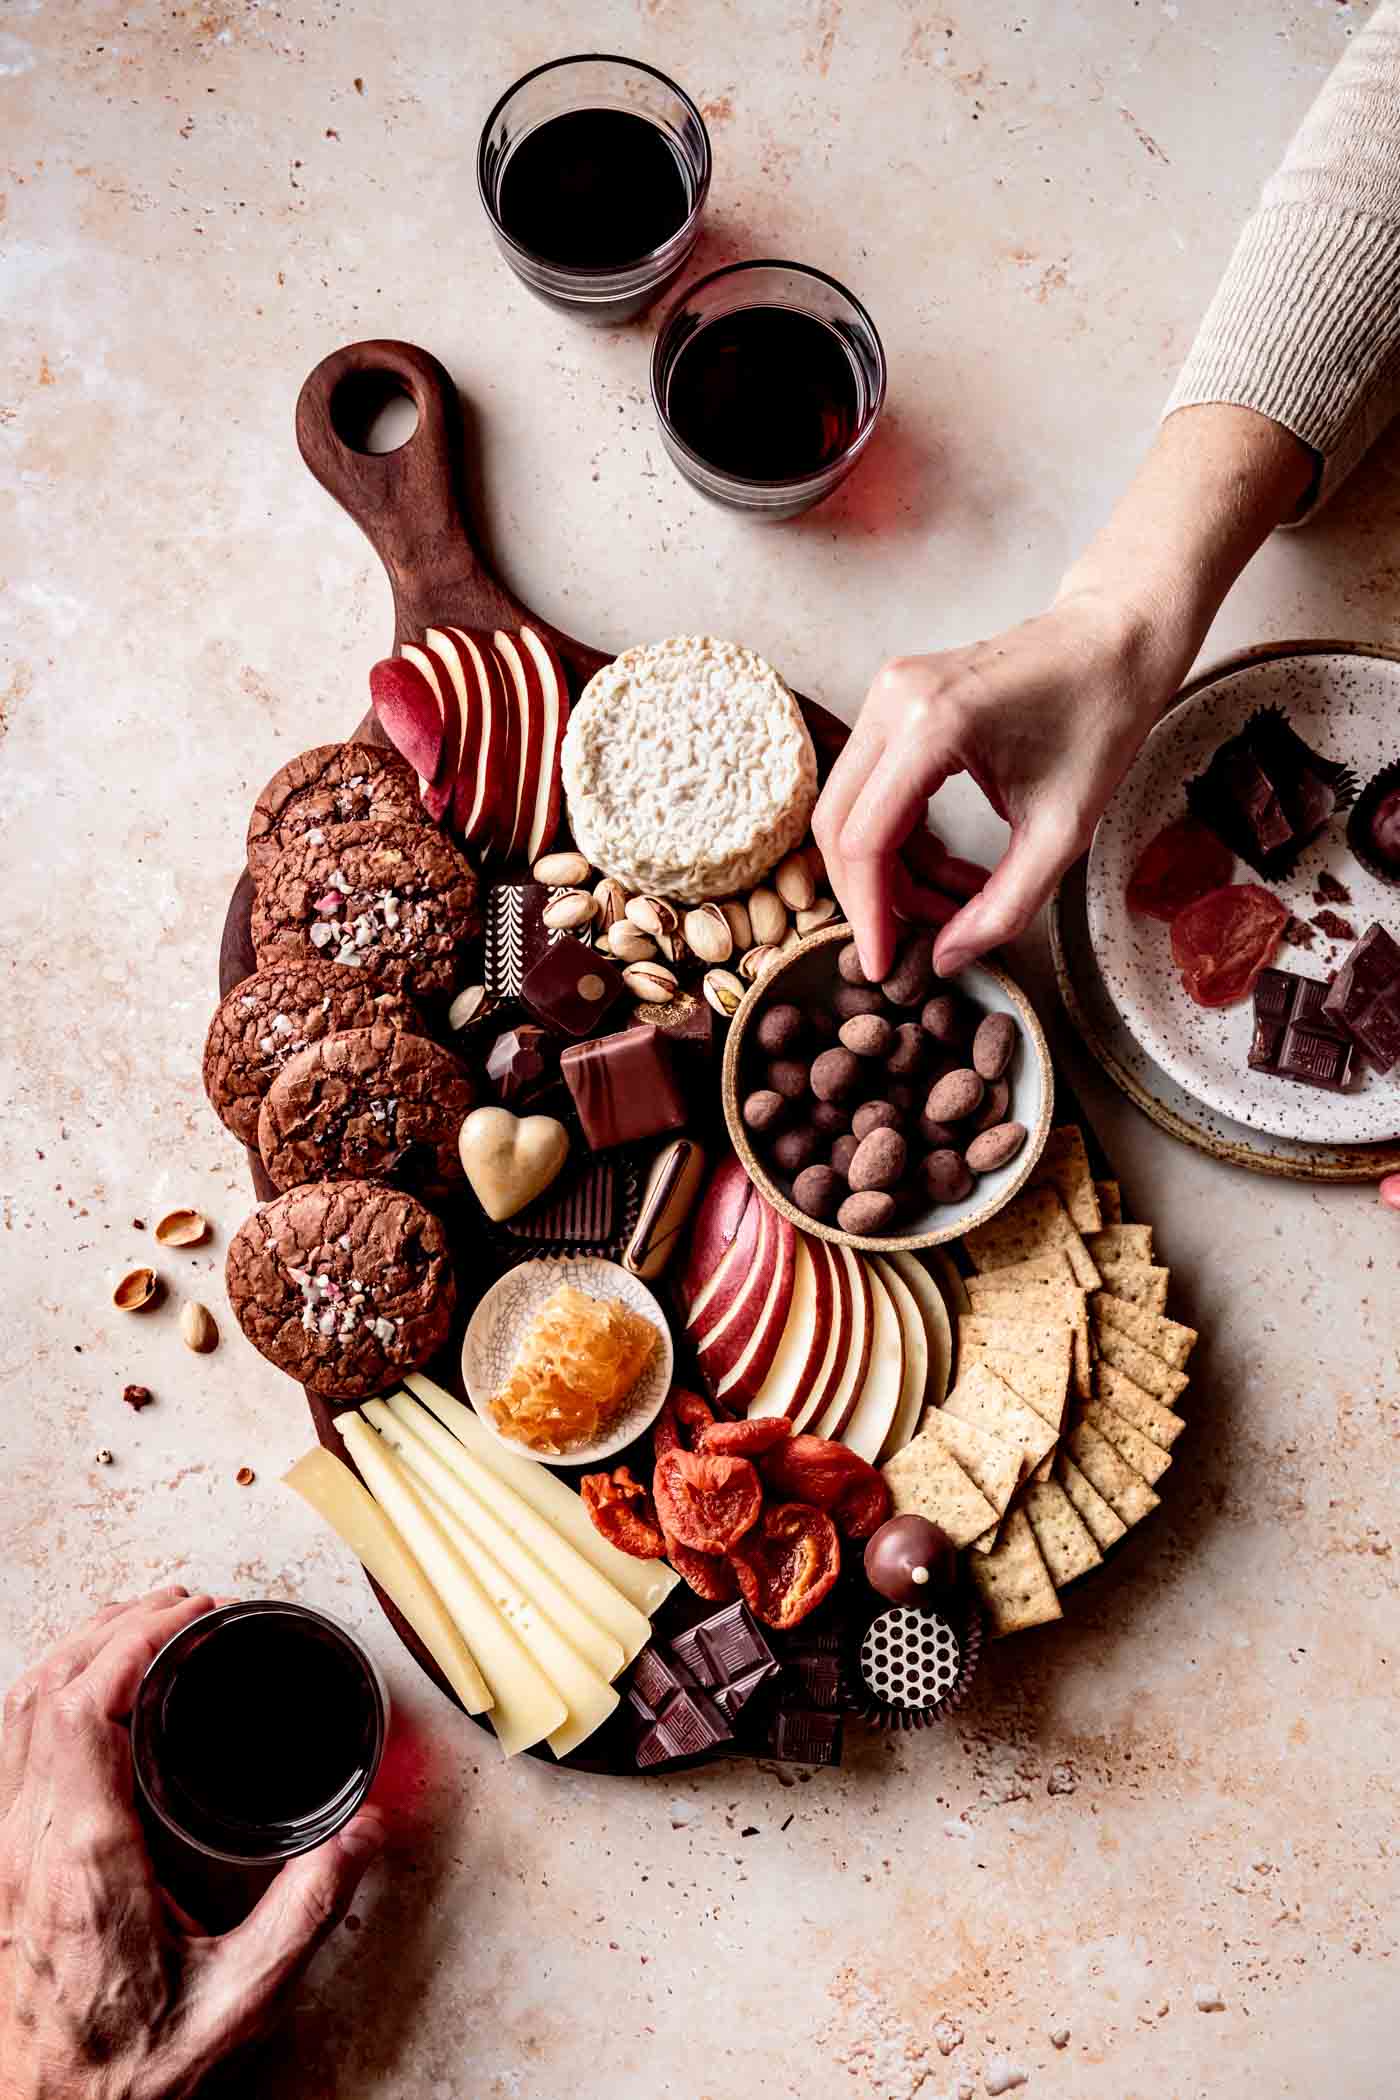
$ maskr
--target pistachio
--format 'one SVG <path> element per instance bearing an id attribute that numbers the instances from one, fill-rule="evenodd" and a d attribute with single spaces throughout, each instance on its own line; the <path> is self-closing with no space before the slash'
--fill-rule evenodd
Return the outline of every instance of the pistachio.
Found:
<path id="1" fill-rule="evenodd" d="M 616 961 L 627 964 L 637 964 L 650 960 L 656 953 L 655 943 L 629 920 L 620 918 L 612 927 L 606 938 L 607 951 Z"/>
<path id="2" fill-rule="evenodd" d="M 139 1311 L 149 1305 L 157 1294 L 158 1284 L 155 1270 L 144 1266 L 133 1269 L 118 1282 L 112 1293 L 112 1302 L 115 1308 L 127 1312 Z"/>
<path id="3" fill-rule="evenodd" d="M 606 932 L 625 917 L 628 895 L 623 885 L 614 878 L 604 877 L 594 888 L 593 895 L 602 927 Z"/>
<path id="4" fill-rule="evenodd" d="M 780 942 L 788 926 L 787 908 L 775 890 L 760 888 L 753 891 L 748 900 L 748 911 L 752 929 L 754 943 L 760 945 L 774 945 Z"/>
<path id="5" fill-rule="evenodd" d="M 500 1002 L 483 984 L 467 986 L 455 996 L 448 1010 L 448 1025 L 455 1032 L 459 1032 L 489 1017 L 497 1008 Z"/>
<path id="6" fill-rule="evenodd" d="M 754 936 L 747 906 L 740 900 L 725 900 L 720 903 L 719 908 L 723 913 L 730 930 L 734 950 L 742 953 L 754 944 Z"/>
<path id="7" fill-rule="evenodd" d="M 679 987 L 675 973 L 659 962 L 652 961 L 635 963 L 625 968 L 622 973 L 624 983 L 633 996 L 642 1001 L 657 1004 L 666 1004 L 675 998 Z"/>
<path id="8" fill-rule="evenodd" d="M 631 923 L 650 936 L 675 933 L 679 923 L 678 916 L 673 907 L 663 899 L 645 896 L 631 897 L 626 906 L 626 916 Z"/>
<path id="9" fill-rule="evenodd" d="M 779 960 L 781 951 L 776 944 L 759 944 L 749 949 L 740 959 L 738 966 L 741 975 L 751 982 L 755 982 L 767 973 Z"/>
<path id="10" fill-rule="evenodd" d="M 595 915 L 598 907 L 593 896 L 582 889 L 564 889 L 561 893 L 549 899 L 541 913 L 542 923 L 551 930 L 575 931 L 587 925 Z"/>
<path id="11" fill-rule="evenodd" d="M 804 936 L 834 921 L 838 908 L 835 900 L 829 897 L 820 897 L 810 906 L 795 913 L 795 922 L 798 933 Z"/>
<path id="12" fill-rule="evenodd" d="M 717 904 L 707 904 L 688 911 L 683 922 L 684 938 L 698 959 L 708 965 L 727 963 L 733 952 L 733 938 L 725 913 Z"/>
<path id="13" fill-rule="evenodd" d="M 544 855 L 533 866 L 532 872 L 534 880 L 550 888 L 576 888 L 586 883 L 590 873 L 590 865 L 585 856 L 576 851 L 562 850 Z"/>
<path id="14" fill-rule="evenodd" d="M 816 885 L 804 855 L 798 851 L 786 856 L 779 864 L 774 875 L 774 886 L 781 901 L 791 910 L 798 911 L 810 908 L 816 896 Z"/>
<path id="15" fill-rule="evenodd" d="M 786 955 L 800 945 L 802 936 L 795 926 L 790 926 L 777 946 L 780 954 Z"/>
<path id="16" fill-rule="evenodd" d="M 197 1210 L 190 1208 L 179 1208 L 168 1213 L 158 1221 L 154 1229 L 154 1237 L 160 1245 L 174 1247 L 185 1247 L 197 1245 L 207 1237 L 210 1228 L 207 1219 Z"/>
<path id="17" fill-rule="evenodd" d="M 684 967 L 694 962 L 695 958 L 680 930 L 660 934 L 657 938 L 657 944 L 662 954 L 668 962 L 677 967 Z"/>
<path id="18" fill-rule="evenodd" d="M 714 967 L 706 973 L 702 981 L 703 996 L 712 1009 L 725 1019 L 731 1019 L 745 995 L 745 985 L 732 971 Z"/>
<path id="19" fill-rule="evenodd" d="M 198 1301 L 191 1300 L 183 1306 L 180 1317 L 180 1333 L 185 1345 L 196 1353 L 209 1353 L 216 1347 L 219 1337 L 216 1323 L 208 1308 Z"/>

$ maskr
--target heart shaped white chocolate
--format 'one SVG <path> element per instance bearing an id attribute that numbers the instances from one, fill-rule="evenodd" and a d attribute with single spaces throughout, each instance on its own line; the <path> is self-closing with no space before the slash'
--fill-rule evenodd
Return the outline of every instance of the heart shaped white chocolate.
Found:
<path id="1" fill-rule="evenodd" d="M 459 1136 L 459 1153 L 466 1177 L 487 1215 L 497 1223 L 514 1216 L 552 1183 L 565 1163 L 569 1148 L 568 1132 L 556 1119 L 539 1115 L 520 1118 L 500 1106 L 487 1106 L 474 1110 L 464 1119 Z"/>

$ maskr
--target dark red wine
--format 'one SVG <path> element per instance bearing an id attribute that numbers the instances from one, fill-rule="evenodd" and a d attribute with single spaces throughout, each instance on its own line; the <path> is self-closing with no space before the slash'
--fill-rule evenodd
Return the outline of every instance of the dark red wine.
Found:
<path id="1" fill-rule="evenodd" d="M 861 401 L 855 367 L 839 335 L 823 320 L 792 308 L 757 306 L 735 310 L 701 326 L 679 351 L 668 378 L 665 407 L 672 425 L 687 446 L 715 468 L 755 481 L 782 482 L 814 473 L 840 456 L 858 433 Z"/>
<path id="2" fill-rule="evenodd" d="M 296 1611 L 268 1610 L 217 1625 L 178 1660 L 161 1701 L 155 1750 L 169 1806 L 191 1837 L 218 1850 L 242 1850 L 234 1835 L 301 1823 L 327 1809 L 365 1776 L 377 1753 L 382 1717 L 369 1671 L 350 1643 L 332 1628 Z"/>
<path id="3" fill-rule="evenodd" d="M 509 235 L 532 254 L 563 267 L 608 268 L 632 263 L 665 244 L 680 228 L 690 212 L 692 195 L 680 161 L 665 132 L 646 118 L 625 111 L 600 108 L 571 111 L 549 119 L 526 134 L 504 164 L 497 197 L 497 214 Z"/>

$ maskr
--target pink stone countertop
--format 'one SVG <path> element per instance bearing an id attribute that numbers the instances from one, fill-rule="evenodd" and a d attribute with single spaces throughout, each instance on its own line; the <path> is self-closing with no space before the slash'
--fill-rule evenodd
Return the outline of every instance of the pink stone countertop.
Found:
<path id="1" fill-rule="evenodd" d="M 488 536 L 527 601 L 603 643 L 706 630 L 742 637 L 847 716 L 884 654 L 962 640 L 1037 608 L 1129 470 L 1256 187 L 1365 10 L 1320 0 L 1081 0 L 1081 5 L 561 0 L 511 12 L 436 1 L 7 0 L 0 7 L 0 838 L 5 906 L 3 1486 L 0 1490 L 0 1678 L 92 1606 L 170 1575 L 217 1590 L 303 1595 L 361 1627 L 388 1672 L 399 1711 L 400 1836 L 249 2089 L 265 2100 L 555 2100 L 563 2093 L 695 2100 L 969 2100 L 1024 2070 L 1029 2100 L 1377 2100 L 1396 2091 L 1400 1371 L 1395 1347 L 1400 1226 L 1370 1195 L 1251 1180 L 1177 1147 L 1073 1062 L 1132 1205 L 1155 1220 L 1182 1310 L 1206 1336 L 1165 1505 L 1052 1629 L 1001 1645 L 963 1724 L 895 1742 L 856 1735 L 838 1776 L 739 1765 L 630 1785 L 509 1766 L 417 1676 L 375 1613 L 359 1571 L 276 1481 L 309 1436 L 300 1397 L 243 1343 L 224 1308 L 219 1265 L 249 1199 L 241 1160 L 204 1104 L 197 1076 L 224 907 L 252 793 L 289 753 L 351 725 L 391 622 L 376 561 L 298 462 L 290 412 L 305 371 L 339 341 L 386 333 L 431 345 L 472 398 Z M 628 50 L 672 70 L 704 104 L 718 163 L 701 264 L 767 251 L 813 259 L 856 287 L 878 318 L 893 369 L 889 416 L 860 476 L 806 523 L 764 534 L 701 506 L 668 470 L 646 403 L 647 328 L 581 333 L 531 301 L 496 260 L 474 196 L 476 130 L 498 88 L 539 59 L 586 47 Z M 1226 610 L 1206 653 L 1285 634 L 1398 639 L 1397 459 L 1390 448 L 1313 529 L 1268 548 Z M 224 1330 L 210 1359 L 181 1349 L 175 1299 L 137 1322 L 107 1310 L 111 1277 L 151 1251 L 150 1222 L 178 1202 L 217 1219 L 214 1247 L 160 1262 L 172 1286 L 206 1296 Z M 994 849 L 995 827 L 971 794 L 949 793 L 960 843 Z M 128 1379 L 157 1394 L 138 1417 L 120 1402 Z"/>

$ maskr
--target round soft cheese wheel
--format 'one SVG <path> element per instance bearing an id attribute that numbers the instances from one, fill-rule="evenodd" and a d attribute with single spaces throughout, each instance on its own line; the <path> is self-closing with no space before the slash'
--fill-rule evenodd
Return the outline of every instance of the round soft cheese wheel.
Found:
<path id="1" fill-rule="evenodd" d="M 797 702 L 777 672 L 748 648 L 706 637 L 679 637 L 626 651 L 592 678 L 569 719 L 561 766 L 572 835 L 591 863 L 632 891 L 694 903 L 748 890 L 806 835 L 817 790 L 815 753 Z"/>

